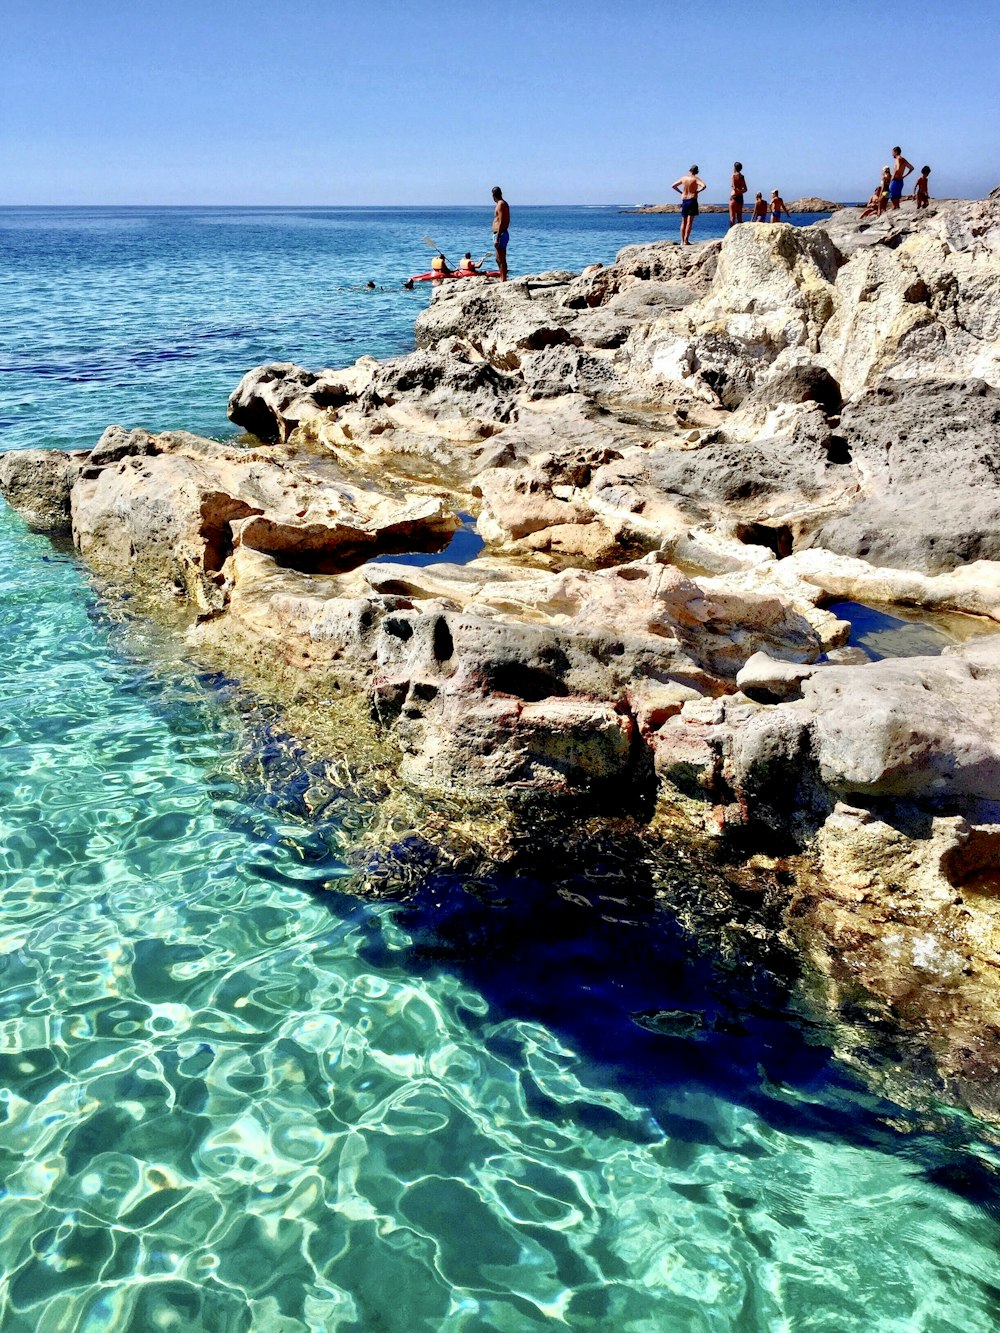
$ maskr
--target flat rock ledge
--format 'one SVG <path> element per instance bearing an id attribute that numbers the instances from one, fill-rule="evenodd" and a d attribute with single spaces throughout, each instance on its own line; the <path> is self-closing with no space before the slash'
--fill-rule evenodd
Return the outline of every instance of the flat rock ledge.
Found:
<path id="1" fill-rule="evenodd" d="M 157 435 L 111 426 L 92 449 L 11 453 L 0 458 L 0 492 L 37 530 L 66 535 L 103 579 L 155 611 L 183 612 L 192 652 L 225 652 L 232 667 L 329 711 L 360 698 L 402 781 L 428 793 L 587 799 L 597 811 L 640 819 L 652 835 L 719 846 L 786 884 L 787 926 L 838 997 L 861 985 L 930 1037 L 948 1090 L 993 1115 L 1000 1056 L 994 895 L 1000 884 L 1000 444 L 1000 200 L 901 212 L 865 225 L 848 208 L 812 228 L 747 226 L 686 250 L 667 242 L 625 248 L 611 266 L 492 284 L 456 284 L 432 295 L 411 355 L 316 372 L 281 363 L 249 371 L 230 398 L 230 418 L 254 437 L 221 443 L 177 431 Z M 878 661 L 845 646 L 851 627 L 827 607 L 843 600 L 976 617 L 965 640 L 937 655 Z"/>

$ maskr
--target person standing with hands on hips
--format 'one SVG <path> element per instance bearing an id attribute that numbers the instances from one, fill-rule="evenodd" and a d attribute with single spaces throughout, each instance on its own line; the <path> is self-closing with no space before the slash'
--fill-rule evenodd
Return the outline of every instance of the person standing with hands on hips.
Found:
<path id="1" fill-rule="evenodd" d="M 889 209 L 898 211 L 902 196 L 905 178 L 914 171 L 913 165 L 906 160 L 899 145 L 892 148 L 893 166 L 889 188 Z"/>
<path id="2" fill-rule="evenodd" d="M 692 165 L 688 173 L 674 182 L 672 188 L 682 195 L 680 238 L 682 245 L 690 244 L 690 235 L 694 218 L 699 212 L 698 196 L 708 187 L 698 176 L 698 165 Z"/>
<path id="3" fill-rule="evenodd" d="M 493 186 L 492 197 L 495 202 L 495 210 L 492 228 L 495 246 L 498 267 L 500 272 L 500 280 L 505 283 L 508 278 L 506 253 L 509 240 L 509 231 L 510 211 L 508 203 L 503 199 L 502 191 L 499 186 Z"/>

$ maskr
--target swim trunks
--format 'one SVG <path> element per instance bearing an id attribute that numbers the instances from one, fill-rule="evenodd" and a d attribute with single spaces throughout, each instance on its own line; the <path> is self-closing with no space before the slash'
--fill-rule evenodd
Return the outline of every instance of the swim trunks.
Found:
<path id="1" fill-rule="evenodd" d="M 903 190 L 903 183 L 902 179 L 896 178 L 890 181 L 889 190 L 889 198 L 893 201 L 897 201 L 901 199 Z"/>
<path id="2" fill-rule="evenodd" d="M 698 215 L 699 211 L 699 207 L 697 198 L 682 199 L 682 217 L 694 217 Z"/>
<path id="3" fill-rule="evenodd" d="M 507 248 L 509 241 L 509 232 L 505 229 L 504 231 L 496 234 L 495 237 L 495 244 L 497 248 L 505 250 Z"/>

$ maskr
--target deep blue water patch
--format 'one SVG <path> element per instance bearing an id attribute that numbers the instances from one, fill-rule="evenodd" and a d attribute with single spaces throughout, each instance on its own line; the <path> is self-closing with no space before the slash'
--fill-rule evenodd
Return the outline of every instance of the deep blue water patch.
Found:
<path id="1" fill-rule="evenodd" d="M 938 614 L 918 611 L 897 613 L 855 601 L 840 600 L 826 603 L 826 608 L 840 619 L 850 623 L 851 629 L 848 646 L 861 648 L 872 661 L 889 657 L 938 655 L 947 647 L 979 634 L 995 632 L 990 623 L 976 618 L 954 614 Z"/>

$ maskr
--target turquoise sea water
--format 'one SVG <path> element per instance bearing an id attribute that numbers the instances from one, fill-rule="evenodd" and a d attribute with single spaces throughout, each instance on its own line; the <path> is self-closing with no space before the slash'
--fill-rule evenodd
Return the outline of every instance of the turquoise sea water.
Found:
<path id="1" fill-rule="evenodd" d="M 306 814 L 301 756 L 231 682 L 196 672 L 168 637 L 103 607 L 76 562 L 0 511 L 0 1329 L 81 1330 L 579 1330 L 992 1330 L 1000 1321 L 995 1134 L 944 1110 L 908 1111 L 872 1091 L 831 1053 L 831 1035 L 794 1016 L 778 979 L 764 977 L 742 945 L 711 957 L 653 902 L 654 885 L 637 861 L 550 865 L 540 847 L 488 882 L 436 870 L 431 851 L 404 845 L 383 852 L 413 869 L 405 902 L 362 903 L 344 891 L 354 852 L 350 818 L 319 823 Z M 422 234 L 460 254 L 489 226 L 483 211 L 0 210 L 1 446 L 90 444 L 109 421 L 226 433 L 225 398 L 245 368 L 280 357 L 315 366 L 406 349 L 421 294 L 356 290 L 370 276 L 385 286 L 423 267 Z M 673 231 L 662 219 L 577 209 L 515 212 L 511 258 L 515 271 L 607 260 L 619 245 Z"/>

